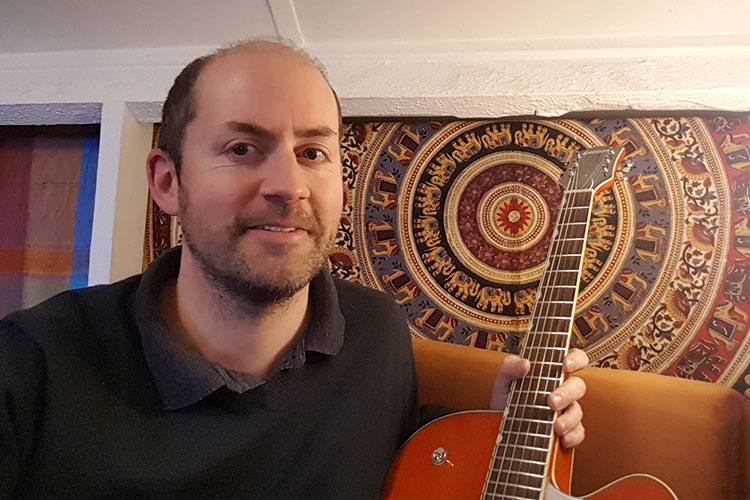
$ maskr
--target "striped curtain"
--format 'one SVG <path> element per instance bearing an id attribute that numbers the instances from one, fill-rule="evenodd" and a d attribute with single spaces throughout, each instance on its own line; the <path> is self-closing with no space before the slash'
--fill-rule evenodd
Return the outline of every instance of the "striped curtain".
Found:
<path id="1" fill-rule="evenodd" d="M 89 258 L 99 144 L 99 126 L 55 126 L 51 127 L 0 127 L 0 317 L 15 310 L 32 306 L 64 290 L 87 286 Z"/>

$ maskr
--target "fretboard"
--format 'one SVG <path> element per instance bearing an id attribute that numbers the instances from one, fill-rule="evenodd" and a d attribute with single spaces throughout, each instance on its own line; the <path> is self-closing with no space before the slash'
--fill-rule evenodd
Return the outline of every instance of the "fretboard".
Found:
<path id="1" fill-rule="evenodd" d="M 541 498 L 554 436 L 553 426 L 556 415 L 548 406 L 547 397 L 563 380 L 563 359 L 568 350 L 572 322 L 593 196 L 593 190 L 574 190 L 565 192 L 548 255 L 546 269 L 538 289 L 529 329 L 520 354 L 531 362 L 531 371 L 525 378 L 513 382 L 493 458 L 485 485 L 483 499 L 537 499 Z"/>

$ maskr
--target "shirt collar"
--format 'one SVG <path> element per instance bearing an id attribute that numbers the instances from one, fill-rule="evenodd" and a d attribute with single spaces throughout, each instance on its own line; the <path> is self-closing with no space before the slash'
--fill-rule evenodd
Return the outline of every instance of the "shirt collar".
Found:
<path id="1" fill-rule="evenodd" d="M 176 410 L 196 403 L 220 388 L 225 387 L 234 392 L 241 393 L 264 384 L 265 380 L 260 377 L 246 373 L 227 369 L 189 349 L 179 338 L 170 331 L 159 310 L 159 294 L 166 282 L 177 277 L 180 265 L 181 247 L 177 247 L 166 252 L 154 261 L 143 275 L 136 297 L 136 316 L 146 360 L 166 410 Z M 311 280 L 309 291 L 310 297 L 309 306 L 310 318 L 307 328 L 299 342 L 293 346 L 279 365 L 277 373 L 289 369 L 301 368 L 307 362 L 314 362 L 308 358 L 307 353 L 314 352 L 327 357 L 337 355 L 344 343 L 344 317 L 340 310 L 336 288 L 332 276 L 324 269 Z"/>

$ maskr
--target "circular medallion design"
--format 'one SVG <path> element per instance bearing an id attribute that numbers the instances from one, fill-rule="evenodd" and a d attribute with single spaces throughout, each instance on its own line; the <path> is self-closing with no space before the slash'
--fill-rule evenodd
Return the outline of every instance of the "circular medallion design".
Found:
<path id="1" fill-rule="evenodd" d="M 628 178 L 597 194 L 593 200 L 573 329 L 573 343 L 587 350 L 595 365 L 660 372 L 695 378 L 718 378 L 722 348 L 748 346 L 744 337 L 726 331 L 745 332 L 735 301 L 716 309 L 730 244 L 731 210 L 726 194 L 730 189 L 720 154 L 704 122 L 696 119 L 651 120 L 535 120 L 531 121 L 391 123 L 367 124 L 372 139 L 365 149 L 350 148 L 357 172 L 351 195 L 354 200 L 351 219 L 353 245 L 358 255 L 358 280 L 390 293 L 408 314 L 413 335 L 492 349 L 516 350 L 525 336 L 563 193 L 556 182 L 577 150 L 603 145 L 623 146 L 633 166 Z M 728 370 L 730 379 L 742 370 L 741 358 Z M 743 234 L 750 223 L 738 224 L 737 234 Z"/>

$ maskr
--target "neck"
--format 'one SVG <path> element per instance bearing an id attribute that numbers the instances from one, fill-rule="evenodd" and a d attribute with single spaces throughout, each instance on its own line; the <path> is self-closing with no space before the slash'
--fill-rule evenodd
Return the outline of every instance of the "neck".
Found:
<path id="1" fill-rule="evenodd" d="M 308 285 L 283 303 L 266 306 L 237 306 L 235 300 L 225 296 L 208 282 L 191 256 L 183 248 L 180 271 L 177 279 L 166 284 L 160 296 L 160 309 L 171 331 L 183 340 L 188 347 L 208 359 L 218 363 L 226 368 L 268 378 L 288 350 L 302 335 L 308 319 Z"/>

